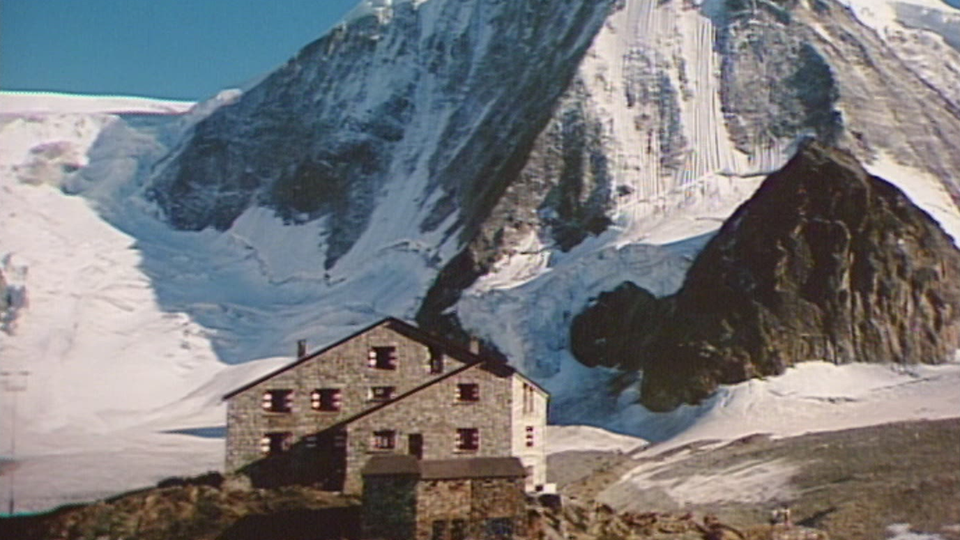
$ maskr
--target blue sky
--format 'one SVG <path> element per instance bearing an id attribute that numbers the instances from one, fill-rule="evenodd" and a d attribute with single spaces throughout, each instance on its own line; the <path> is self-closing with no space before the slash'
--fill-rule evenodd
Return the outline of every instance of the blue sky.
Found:
<path id="1" fill-rule="evenodd" d="M 1 0 L 0 5 L 0 88 L 7 90 L 43 90 L 103 94 L 123 94 L 182 99 L 201 99 L 259 76 L 284 62 L 303 46 L 321 36 L 360 0 Z"/>

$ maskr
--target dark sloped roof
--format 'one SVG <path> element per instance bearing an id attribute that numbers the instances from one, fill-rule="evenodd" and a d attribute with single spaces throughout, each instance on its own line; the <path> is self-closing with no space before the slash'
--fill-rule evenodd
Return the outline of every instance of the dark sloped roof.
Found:
<path id="1" fill-rule="evenodd" d="M 421 478 L 426 479 L 488 478 L 495 477 L 501 478 L 506 477 L 524 477 L 526 473 L 519 459 L 515 457 L 479 457 L 469 458 L 420 461 Z"/>
<path id="2" fill-rule="evenodd" d="M 409 396 L 415 394 L 440 382 L 455 376 L 462 372 L 474 367 L 482 364 L 482 362 L 478 362 L 464 365 L 437 378 L 431 379 L 424 383 L 392 399 L 372 406 L 325 428 L 322 432 L 327 432 L 335 430 L 339 428 L 405 399 Z"/>
<path id="3" fill-rule="evenodd" d="M 379 321 L 363 328 L 335 342 L 312 353 L 307 354 L 293 362 L 256 379 L 224 395 L 221 399 L 226 400 L 248 389 L 287 371 L 292 368 L 312 359 L 377 327 L 391 320 L 388 318 Z"/>
<path id="4" fill-rule="evenodd" d="M 386 325 L 393 330 L 406 336 L 429 346 L 436 346 L 442 348 L 447 355 L 465 364 L 471 365 L 481 363 L 485 369 L 503 376 L 508 376 L 518 372 L 506 363 L 488 358 L 483 358 L 454 342 L 433 335 L 410 324 L 395 318 L 388 317 L 361 329 L 335 342 L 312 353 L 307 354 L 291 363 L 265 375 L 226 394 L 221 398 L 226 400 L 242 392 L 293 368 L 382 325 Z M 547 392 L 534 382 L 525 377 L 523 378 L 546 394 Z M 387 403 L 395 402 L 405 396 L 401 396 Z M 444 377 L 432 381 L 438 383 Z"/>
<path id="5" fill-rule="evenodd" d="M 362 476 L 401 475 L 420 475 L 419 463 L 416 457 L 409 455 L 391 454 L 371 457 L 361 471 Z"/>
<path id="6" fill-rule="evenodd" d="M 371 457 L 362 471 L 363 476 L 403 476 L 414 475 L 426 480 L 478 478 L 517 478 L 524 477 L 526 473 L 519 459 L 515 457 L 484 457 L 437 460 L 417 460 L 414 456 L 404 455 L 385 455 Z"/>

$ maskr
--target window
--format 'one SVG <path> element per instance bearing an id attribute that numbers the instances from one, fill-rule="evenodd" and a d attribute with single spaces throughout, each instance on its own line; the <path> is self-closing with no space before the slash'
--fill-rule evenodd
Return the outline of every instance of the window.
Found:
<path id="1" fill-rule="evenodd" d="M 391 430 L 381 430 L 374 432 L 371 446 L 376 450 L 391 450 L 395 448 L 396 431 Z"/>
<path id="2" fill-rule="evenodd" d="M 368 396 L 371 401 L 386 401 L 392 399 L 395 392 L 395 387 L 391 386 L 377 386 L 375 387 L 371 387 Z"/>
<path id="3" fill-rule="evenodd" d="M 525 437 L 526 447 L 531 447 L 535 446 L 535 432 L 533 426 L 527 426 L 526 428 Z"/>
<path id="4" fill-rule="evenodd" d="M 313 410 L 322 411 L 341 411 L 341 389 L 326 388 L 314 390 L 311 394 L 311 405 Z"/>
<path id="5" fill-rule="evenodd" d="M 408 453 L 414 456 L 418 459 L 422 459 L 423 455 L 424 440 L 422 434 L 410 434 L 408 437 Z"/>
<path id="6" fill-rule="evenodd" d="M 462 519 L 455 519 L 451 521 L 450 540 L 465 540 L 466 536 L 466 521 Z"/>
<path id="7" fill-rule="evenodd" d="M 395 370 L 397 366 L 397 362 L 396 347 L 392 346 L 382 346 L 380 347 L 372 347 L 368 353 L 368 366 L 372 368 L 387 370 Z"/>
<path id="8" fill-rule="evenodd" d="M 443 354 L 438 348 L 431 347 L 429 350 L 428 372 L 431 374 L 442 374 L 444 369 L 444 359 Z"/>
<path id="9" fill-rule="evenodd" d="M 474 383 L 466 383 L 464 384 L 457 384 L 456 396 L 456 400 L 460 402 L 474 402 L 479 401 L 479 385 Z"/>
<path id="10" fill-rule="evenodd" d="M 288 413 L 292 411 L 294 394 L 292 390 L 285 389 L 281 390 L 269 390 L 265 392 L 262 397 L 262 407 L 266 412 Z"/>
<path id="11" fill-rule="evenodd" d="M 261 440 L 261 450 L 264 455 L 276 455 L 288 450 L 292 442 L 292 433 L 288 432 L 269 432 L 264 435 Z"/>
<path id="12" fill-rule="evenodd" d="M 479 430 L 476 428 L 457 428 L 456 450 L 462 452 L 473 451 L 477 451 L 480 445 Z"/>
<path id="13" fill-rule="evenodd" d="M 513 538 L 513 522 L 511 518 L 493 518 L 485 521 L 485 538 L 491 540 L 507 540 Z"/>
<path id="14" fill-rule="evenodd" d="M 447 522 L 443 520 L 437 520 L 432 522 L 431 536 L 431 540 L 446 540 L 446 534 Z"/>

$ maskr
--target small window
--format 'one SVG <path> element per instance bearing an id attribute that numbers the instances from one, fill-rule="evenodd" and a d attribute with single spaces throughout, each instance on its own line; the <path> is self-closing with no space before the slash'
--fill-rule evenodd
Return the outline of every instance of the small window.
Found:
<path id="1" fill-rule="evenodd" d="M 313 410 L 329 412 L 341 411 L 341 389 L 326 388 L 314 390 L 311 394 L 311 405 Z"/>
<path id="2" fill-rule="evenodd" d="M 369 393 L 369 399 L 372 401 L 386 401 L 392 399 L 395 393 L 395 386 L 377 386 L 375 387 L 371 387 Z"/>
<path id="3" fill-rule="evenodd" d="M 467 383 L 463 384 L 457 384 L 456 400 L 462 402 L 474 402 L 479 401 L 480 396 L 479 391 L 479 385 L 474 383 Z"/>
<path id="4" fill-rule="evenodd" d="M 438 348 L 431 347 L 429 350 L 428 372 L 431 374 L 442 374 L 444 369 L 444 359 L 443 354 Z"/>
<path id="5" fill-rule="evenodd" d="M 410 434 L 408 437 L 408 454 L 414 456 L 418 459 L 422 459 L 423 457 L 424 440 L 422 434 Z"/>
<path id="6" fill-rule="evenodd" d="M 383 346 L 381 347 L 372 347 L 368 353 L 368 365 L 372 368 L 386 370 L 395 370 L 397 367 L 397 360 L 396 347 L 392 346 Z"/>
<path id="7" fill-rule="evenodd" d="M 526 447 L 531 447 L 535 446 L 535 432 L 533 426 L 526 426 L 525 437 Z"/>
<path id="8" fill-rule="evenodd" d="M 372 447 L 377 450 L 392 450 L 395 448 L 396 432 L 392 430 L 381 430 L 376 432 L 375 430 L 372 441 Z"/>
<path id="9" fill-rule="evenodd" d="M 478 428 L 459 428 L 457 431 L 456 450 L 464 452 L 471 451 L 475 451 L 479 450 L 480 443 L 479 432 Z"/>
<path id="10" fill-rule="evenodd" d="M 451 521 L 450 540 L 466 540 L 466 521 L 462 519 L 455 519 Z"/>
<path id="11" fill-rule="evenodd" d="M 266 412 L 285 413 L 292 412 L 294 394 L 293 390 L 284 389 L 282 390 L 269 390 L 264 393 L 262 397 L 262 407 Z"/>
<path id="12" fill-rule="evenodd" d="M 444 520 L 437 520 L 432 522 L 431 535 L 431 540 L 446 540 L 446 536 L 447 522 Z"/>
<path id="13" fill-rule="evenodd" d="M 261 450 L 264 455 L 276 455 L 289 450 L 293 438 L 291 432 L 269 432 L 264 435 L 261 440 Z"/>

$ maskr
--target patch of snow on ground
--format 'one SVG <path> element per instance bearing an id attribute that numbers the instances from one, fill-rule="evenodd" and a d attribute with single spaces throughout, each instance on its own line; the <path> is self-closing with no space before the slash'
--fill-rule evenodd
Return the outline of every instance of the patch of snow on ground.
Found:
<path id="1" fill-rule="evenodd" d="M 85 502 L 109 497 L 129 490 L 154 486 L 159 480 L 173 476 L 190 476 L 221 469 L 223 465 L 223 439 L 198 436 L 119 431 L 101 435 L 67 432 L 56 433 L 58 448 L 21 459 L 4 467 L 0 476 L 0 494 L 5 512 L 12 491 L 15 499 L 15 512 L 32 512 L 46 510 L 63 504 Z"/>
<path id="2" fill-rule="evenodd" d="M 580 425 L 560 426 L 551 425 L 546 428 L 545 446 L 548 454 L 552 454 L 569 451 L 599 451 L 623 453 L 629 453 L 646 447 L 649 442 L 636 437 L 614 433 L 600 428 Z"/>
<path id="3" fill-rule="evenodd" d="M 627 406 L 609 426 L 620 432 L 636 434 L 661 443 L 649 449 L 655 454 L 695 441 L 714 439 L 728 441 L 756 433 L 767 433 L 781 437 L 821 431 L 832 431 L 916 419 L 936 419 L 960 417 L 960 364 L 897 366 L 873 364 L 854 364 L 838 366 L 824 362 L 807 362 L 790 369 L 784 375 L 763 380 L 752 380 L 720 389 L 715 396 L 698 406 L 683 406 L 670 413 L 652 413 L 640 405 Z"/>
<path id="4" fill-rule="evenodd" d="M 639 467 L 626 475 L 622 481 L 601 492 L 597 501 L 615 505 L 620 511 L 643 511 L 649 508 L 649 501 L 639 497 L 634 491 L 634 486 L 642 486 L 643 490 L 658 493 L 661 505 L 672 504 L 680 507 L 736 502 L 752 504 L 762 504 L 772 500 L 785 500 L 791 498 L 793 491 L 789 481 L 798 471 L 797 467 L 782 460 L 771 460 L 743 463 L 724 469 L 711 470 L 684 476 L 680 479 L 664 474 L 670 463 Z"/>
<path id="5" fill-rule="evenodd" d="M 888 527 L 889 540 L 945 540 L 942 536 L 935 534 L 919 533 L 911 531 L 909 524 L 893 524 Z"/>

